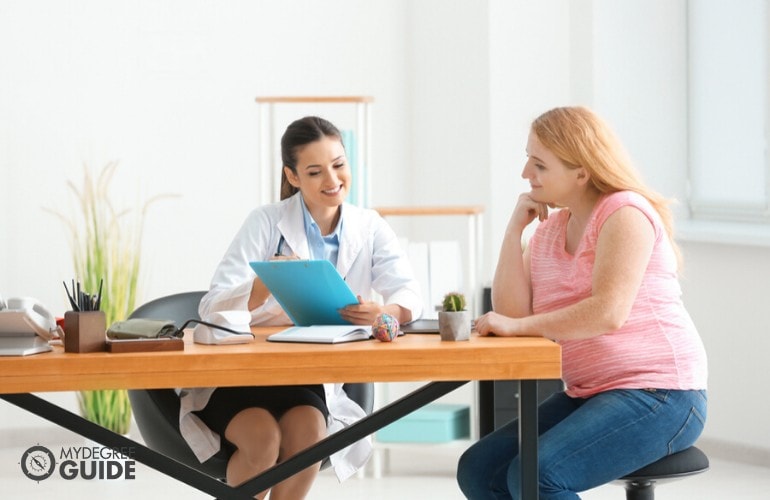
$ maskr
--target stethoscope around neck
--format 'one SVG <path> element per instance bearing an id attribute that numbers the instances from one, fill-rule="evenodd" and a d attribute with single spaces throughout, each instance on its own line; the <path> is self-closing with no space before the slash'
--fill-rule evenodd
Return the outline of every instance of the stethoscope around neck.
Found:
<path id="1" fill-rule="evenodd" d="M 278 243 L 276 251 L 274 255 L 276 257 L 284 256 L 283 255 L 283 251 L 286 246 L 285 238 L 281 235 Z"/>

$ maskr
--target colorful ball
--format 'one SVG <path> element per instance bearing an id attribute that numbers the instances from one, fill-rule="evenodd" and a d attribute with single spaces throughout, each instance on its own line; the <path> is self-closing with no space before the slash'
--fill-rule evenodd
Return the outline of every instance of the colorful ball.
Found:
<path id="1" fill-rule="evenodd" d="M 372 326 L 372 333 L 375 338 L 383 342 L 392 342 L 399 334 L 400 329 L 398 320 L 391 315 L 384 313 L 380 313 L 376 318 Z"/>

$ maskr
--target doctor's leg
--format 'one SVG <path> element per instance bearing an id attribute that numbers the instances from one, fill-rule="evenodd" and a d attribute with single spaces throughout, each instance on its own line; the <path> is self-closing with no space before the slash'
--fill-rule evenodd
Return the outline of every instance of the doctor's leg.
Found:
<path id="1" fill-rule="evenodd" d="M 297 406 L 289 410 L 280 418 L 279 423 L 281 431 L 281 443 L 278 461 L 281 462 L 325 438 L 327 434 L 327 425 L 323 414 L 316 408 L 312 406 Z M 304 498 L 308 494 L 319 471 L 322 463 L 318 462 L 274 486 L 270 496 L 271 500 L 280 500 L 285 499 L 294 500 Z"/>
<path id="2" fill-rule="evenodd" d="M 261 408 L 248 408 L 235 415 L 228 425 L 225 431 L 225 437 L 236 449 L 229 460 L 227 468 L 227 482 L 231 485 L 238 485 L 244 482 L 276 464 L 280 453 L 281 431 L 278 423 L 270 412 Z M 256 498 L 264 498 L 266 492 L 262 492 Z"/>

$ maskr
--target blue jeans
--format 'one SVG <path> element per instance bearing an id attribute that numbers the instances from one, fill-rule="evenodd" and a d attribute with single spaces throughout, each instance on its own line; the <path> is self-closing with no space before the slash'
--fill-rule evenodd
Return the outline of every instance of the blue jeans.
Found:
<path id="1" fill-rule="evenodd" d="M 706 391 L 651 390 L 611 390 L 586 399 L 570 397 L 563 393 L 554 394 L 539 406 L 539 492 L 541 500 L 579 500 L 578 493 L 612 481 L 667 455 L 680 451 L 692 445 L 701 434 L 706 417 L 707 404 Z M 459 459 L 457 478 L 461 490 L 468 499 L 519 499 L 520 484 L 518 450 L 518 421 L 514 420 L 483 438 L 469 448 Z"/>

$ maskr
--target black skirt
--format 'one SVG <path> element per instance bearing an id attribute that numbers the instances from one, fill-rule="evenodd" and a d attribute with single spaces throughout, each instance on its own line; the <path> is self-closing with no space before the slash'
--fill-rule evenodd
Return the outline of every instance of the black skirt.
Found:
<path id="1" fill-rule="evenodd" d="M 250 408 L 262 408 L 268 411 L 278 420 L 288 410 L 297 406 L 307 405 L 315 407 L 322 413 L 325 421 L 328 417 L 328 408 L 326 404 L 323 385 L 264 386 L 252 387 L 246 386 L 217 388 L 213 393 L 206 406 L 201 410 L 194 413 L 213 431 L 220 435 L 222 442 L 230 455 L 235 451 L 235 447 L 225 439 L 225 430 L 231 421 L 240 411 Z"/>

